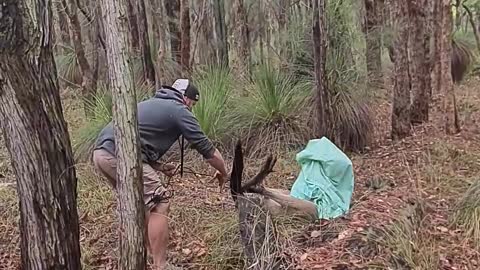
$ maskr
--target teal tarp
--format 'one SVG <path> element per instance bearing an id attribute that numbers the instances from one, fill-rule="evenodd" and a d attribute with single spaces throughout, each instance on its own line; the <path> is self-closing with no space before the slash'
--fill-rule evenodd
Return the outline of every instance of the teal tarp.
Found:
<path id="1" fill-rule="evenodd" d="M 349 211 L 351 198 L 354 186 L 354 176 L 352 162 L 338 147 L 325 137 L 319 139 L 310 140 L 305 149 L 297 154 L 296 159 L 301 167 L 301 172 L 293 185 L 290 193 L 293 197 L 310 201 L 316 204 L 318 213 L 320 219 L 331 219 L 343 215 Z"/>

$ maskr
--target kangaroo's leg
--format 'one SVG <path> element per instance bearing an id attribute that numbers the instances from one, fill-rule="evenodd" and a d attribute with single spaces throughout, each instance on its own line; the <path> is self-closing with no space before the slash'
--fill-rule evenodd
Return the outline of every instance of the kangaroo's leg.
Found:
<path id="1" fill-rule="evenodd" d="M 279 209 L 279 206 L 286 209 L 289 212 L 299 215 L 314 219 L 318 219 L 317 209 L 315 204 L 309 201 L 298 199 L 291 196 L 287 190 L 282 190 L 267 188 L 266 187 L 263 193 L 264 196 L 274 202 L 266 202 L 267 207 L 271 208 L 275 212 L 273 213 L 278 213 Z"/>

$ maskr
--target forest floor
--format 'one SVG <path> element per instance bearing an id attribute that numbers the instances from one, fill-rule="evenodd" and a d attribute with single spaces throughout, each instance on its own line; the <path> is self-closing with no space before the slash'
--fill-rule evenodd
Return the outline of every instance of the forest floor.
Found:
<path id="1" fill-rule="evenodd" d="M 446 136 L 441 129 L 443 118 L 439 111 L 441 97 L 435 96 L 430 123 L 415 128 L 412 137 L 394 143 L 389 138 L 391 107 L 389 95 L 382 93 L 374 107 L 377 124 L 375 143 L 366 154 L 350 154 L 355 168 L 355 187 L 350 212 L 343 217 L 330 221 L 319 221 L 313 224 L 304 224 L 289 220 L 277 222 L 282 238 L 283 255 L 288 257 L 294 269 L 480 269 L 480 241 L 467 236 L 465 230 L 451 222 L 457 200 L 464 195 L 470 184 L 480 180 L 480 92 L 478 88 L 479 80 L 471 79 L 456 88 L 459 113 L 463 132 L 454 136 Z M 186 174 L 183 179 L 176 177 L 170 180 L 175 193 L 172 203 L 170 255 L 172 262 L 187 269 L 241 269 L 242 253 L 238 235 L 237 218 L 228 189 L 219 192 L 217 185 L 207 177 Z M 116 254 L 116 219 L 114 194 L 94 172 L 91 164 L 77 164 L 79 212 L 81 228 L 82 261 L 85 269 L 114 269 Z M 18 269 L 19 259 L 18 213 L 15 186 L 6 184 L 14 182 L 14 178 L 3 143 L 1 143 L 0 160 L 0 269 Z M 274 172 L 266 180 L 268 186 L 289 188 L 294 181 L 299 171 L 293 153 L 278 161 Z M 71 95 L 64 98 L 65 113 L 73 139 L 77 128 L 82 124 L 82 111 L 77 98 Z M 204 173 L 208 170 L 194 158 L 186 165 L 196 171 Z M 249 161 L 249 175 L 262 163 Z"/>

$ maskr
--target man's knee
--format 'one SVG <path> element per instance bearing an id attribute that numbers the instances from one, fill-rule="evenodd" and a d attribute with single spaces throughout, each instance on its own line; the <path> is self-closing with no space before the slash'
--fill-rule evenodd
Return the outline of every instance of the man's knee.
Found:
<path id="1" fill-rule="evenodd" d="M 162 202 L 152 207 L 152 208 L 150 211 L 150 215 L 155 214 L 157 214 L 168 215 L 170 210 L 170 202 Z"/>

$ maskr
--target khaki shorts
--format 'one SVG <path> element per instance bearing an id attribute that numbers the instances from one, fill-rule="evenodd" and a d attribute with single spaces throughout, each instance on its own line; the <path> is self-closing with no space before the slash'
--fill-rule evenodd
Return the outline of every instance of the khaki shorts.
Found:
<path id="1" fill-rule="evenodd" d="M 160 178 L 156 171 L 149 165 L 143 162 L 143 181 L 144 195 L 143 193 L 144 200 L 147 210 L 151 210 L 159 204 L 159 202 L 152 202 L 152 198 L 161 199 L 161 203 L 168 202 L 161 197 L 165 195 L 167 190 L 162 186 Z M 93 151 L 93 162 L 96 170 L 106 177 L 114 189 L 116 186 L 116 157 L 112 155 L 108 152 L 102 149 L 98 149 Z"/>

